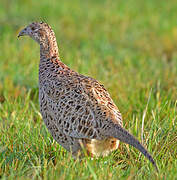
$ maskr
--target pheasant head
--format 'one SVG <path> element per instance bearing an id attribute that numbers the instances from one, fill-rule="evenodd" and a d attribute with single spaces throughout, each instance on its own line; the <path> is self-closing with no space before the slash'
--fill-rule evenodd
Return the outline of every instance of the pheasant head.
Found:
<path id="1" fill-rule="evenodd" d="M 58 56 L 58 48 L 54 32 L 48 24 L 43 22 L 34 22 L 30 24 L 22 30 L 20 32 L 18 36 L 18 37 L 23 36 L 29 36 L 37 42 L 40 46 L 41 55 L 48 57 L 46 58 L 53 56 Z"/>

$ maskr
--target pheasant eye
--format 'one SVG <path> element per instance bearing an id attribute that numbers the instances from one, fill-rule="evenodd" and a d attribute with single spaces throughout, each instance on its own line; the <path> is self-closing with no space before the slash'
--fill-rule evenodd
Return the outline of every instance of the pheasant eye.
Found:
<path id="1" fill-rule="evenodd" d="M 35 28 L 34 27 L 31 28 L 34 32 Z"/>

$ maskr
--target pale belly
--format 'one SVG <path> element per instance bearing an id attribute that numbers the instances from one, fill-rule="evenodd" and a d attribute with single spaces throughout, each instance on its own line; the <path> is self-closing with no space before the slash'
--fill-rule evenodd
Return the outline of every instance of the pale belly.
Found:
<path id="1" fill-rule="evenodd" d="M 106 156 L 108 155 L 113 151 L 117 149 L 119 145 L 119 140 L 118 140 L 114 138 L 110 138 L 108 139 L 102 140 L 98 140 L 94 139 L 87 141 L 88 140 L 83 141 L 84 148 L 86 149 L 87 153 L 93 157 Z"/>

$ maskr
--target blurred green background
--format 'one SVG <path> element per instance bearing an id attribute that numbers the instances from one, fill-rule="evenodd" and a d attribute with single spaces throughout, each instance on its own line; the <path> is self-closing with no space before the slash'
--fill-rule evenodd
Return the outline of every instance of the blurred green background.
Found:
<path id="1" fill-rule="evenodd" d="M 115 1 L 107 0 L 92 0 L 88 1 L 80 0 L 67 1 L 63 0 L 0 0 L 0 131 L 0 177 L 4 178 L 8 177 L 29 178 L 73 179 L 77 178 L 86 179 L 97 179 L 138 178 L 173 179 L 177 178 L 176 172 L 177 162 L 176 105 L 177 91 L 177 2 L 173 0 L 169 1 L 157 0 L 119 0 Z M 161 171 L 158 176 L 148 162 L 133 148 L 122 144 L 118 151 L 106 158 L 91 161 L 87 159 L 85 163 L 81 164 L 72 160 L 67 152 L 54 142 L 45 127 L 39 113 L 38 98 L 38 80 L 39 46 L 28 37 L 17 39 L 18 32 L 32 21 L 46 21 L 55 31 L 59 48 L 60 56 L 63 62 L 76 71 L 95 78 L 103 84 L 109 91 L 112 97 L 122 113 L 125 127 L 139 139 L 141 139 L 141 129 L 143 113 L 145 113 L 144 144 L 154 156 Z M 150 98 L 148 106 L 146 101 Z"/>

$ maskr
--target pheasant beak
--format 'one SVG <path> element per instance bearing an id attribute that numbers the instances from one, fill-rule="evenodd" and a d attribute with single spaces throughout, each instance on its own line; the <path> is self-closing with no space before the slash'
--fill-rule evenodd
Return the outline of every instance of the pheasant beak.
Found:
<path id="1" fill-rule="evenodd" d="M 28 35 L 27 34 L 26 28 L 22 30 L 21 30 L 18 35 L 18 39 L 20 36 Z"/>

